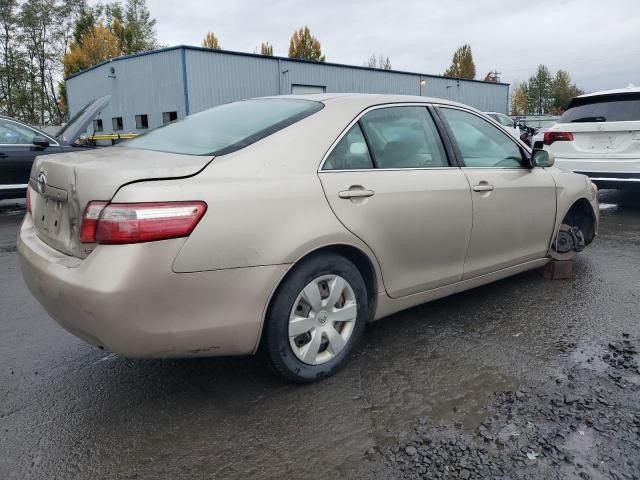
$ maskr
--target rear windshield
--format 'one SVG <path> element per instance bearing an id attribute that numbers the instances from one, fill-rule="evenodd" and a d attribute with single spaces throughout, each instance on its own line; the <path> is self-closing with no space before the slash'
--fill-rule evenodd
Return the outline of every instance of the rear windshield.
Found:
<path id="1" fill-rule="evenodd" d="M 222 155 L 238 150 L 258 141 L 320 110 L 324 105 L 314 101 L 295 99 L 257 99 L 225 104 L 189 116 L 182 120 L 165 125 L 121 144 L 128 148 L 132 148 L 195 155 Z"/>
<path id="2" fill-rule="evenodd" d="M 576 98 L 569 104 L 568 108 L 559 120 L 559 123 L 594 122 L 640 121 L 640 94 L 618 94 L 616 95 L 603 95 L 601 96 Z"/>

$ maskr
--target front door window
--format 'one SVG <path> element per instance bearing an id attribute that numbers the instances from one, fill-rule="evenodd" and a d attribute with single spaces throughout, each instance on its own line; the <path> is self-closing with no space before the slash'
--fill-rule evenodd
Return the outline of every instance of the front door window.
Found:
<path id="1" fill-rule="evenodd" d="M 449 108 L 442 108 L 441 111 L 444 115 L 452 131 L 466 167 L 506 167 L 519 168 L 523 167 L 523 153 L 519 146 L 506 134 L 487 121 L 474 114 L 465 111 Z"/>

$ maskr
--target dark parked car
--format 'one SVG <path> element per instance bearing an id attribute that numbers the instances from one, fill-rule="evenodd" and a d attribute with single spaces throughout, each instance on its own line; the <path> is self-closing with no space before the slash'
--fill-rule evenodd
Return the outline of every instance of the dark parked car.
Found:
<path id="1" fill-rule="evenodd" d="M 0 200 L 21 197 L 25 195 L 31 169 L 35 156 L 45 155 L 86 148 L 76 142 L 92 121 L 109 102 L 109 96 L 95 99 L 78 112 L 56 135 L 52 136 L 12 118 L 0 115 Z"/>

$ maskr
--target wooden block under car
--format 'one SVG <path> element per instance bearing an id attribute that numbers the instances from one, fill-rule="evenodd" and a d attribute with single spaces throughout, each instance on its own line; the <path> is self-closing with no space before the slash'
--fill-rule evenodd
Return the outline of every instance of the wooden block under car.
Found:
<path id="1" fill-rule="evenodd" d="M 574 260 L 551 260 L 544 268 L 543 274 L 545 279 L 556 280 L 573 279 L 574 275 L 573 270 Z"/>

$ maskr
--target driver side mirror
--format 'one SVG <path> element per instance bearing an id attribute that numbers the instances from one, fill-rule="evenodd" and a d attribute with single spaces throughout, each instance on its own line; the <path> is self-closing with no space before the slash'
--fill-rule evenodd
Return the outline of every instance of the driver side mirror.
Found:
<path id="1" fill-rule="evenodd" d="M 49 140 L 42 136 L 34 136 L 32 140 L 32 144 L 41 147 L 45 148 L 50 146 L 50 144 Z"/>
<path id="2" fill-rule="evenodd" d="M 532 166 L 537 167 L 549 167 L 553 166 L 555 162 L 555 158 L 553 154 L 545 150 L 537 149 L 532 151 L 531 162 Z"/>

